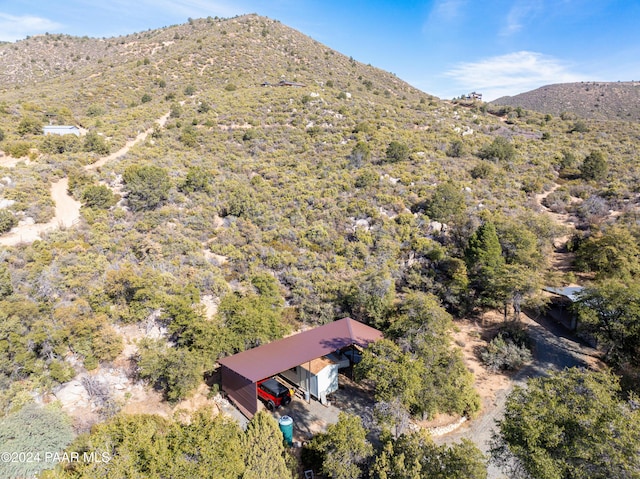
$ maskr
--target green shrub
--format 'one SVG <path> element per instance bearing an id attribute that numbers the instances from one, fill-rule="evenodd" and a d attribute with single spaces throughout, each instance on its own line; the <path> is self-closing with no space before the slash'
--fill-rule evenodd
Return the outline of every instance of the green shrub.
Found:
<path id="1" fill-rule="evenodd" d="M 6 146 L 6 152 L 11 156 L 15 158 L 20 158 L 28 156 L 33 145 L 27 142 L 17 141 L 10 144 Z"/>
<path id="2" fill-rule="evenodd" d="M 133 211 L 138 211 L 156 208 L 165 202 L 168 198 L 168 194 L 171 187 L 171 182 L 167 171 L 163 168 L 153 165 L 132 165 L 125 170 L 123 174 L 123 181 L 128 192 L 127 199 L 129 205 Z"/>
<path id="3" fill-rule="evenodd" d="M 584 120 L 576 120 L 573 125 L 569 131 L 571 133 L 576 132 L 581 133 L 585 133 L 589 131 L 589 129 L 587 125 Z"/>
<path id="4" fill-rule="evenodd" d="M 379 176 L 374 170 L 370 169 L 366 169 L 356 178 L 355 182 L 355 186 L 359 188 L 363 188 L 375 185 L 379 182 Z"/>
<path id="5" fill-rule="evenodd" d="M 184 180 L 178 189 L 185 193 L 190 193 L 198 191 L 207 192 L 207 193 L 212 191 L 213 175 L 210 171 L 202 167 L 194 166 L 196 167 L 190 167 Z"/>
<path id="6" fill-rule="evenodd" d="M 6 265 L 0 263 L 0 299 L 10 296 L 13 292 L 13 287 L 11 278 L 11 274 L 9 270 Z"/>
<path id="7" fill-rule="evenodd" d="M 492 143 L 481 149 L 478 155 L 480 158 L 492 160 L 497 160 L 509 162 L 514 160 L 516 156 L 516 151 L 514 146 L 505 137 L 496 137 Z"/>
<path id="8" fill-rule="evenodd" d="M 388 146 L 386 153 L 386 160 L 393 162 L 398 162 L 403 161 L 408 159 L 409 155 L 409 149 L 407 145 L 401 143 L 396 141 L 392 141 Z"/>
<path id="9" fill-rule="evenodd" d="M 470 171 L 470 175 L 475 179 L 479 179 L 490 178 L 495 175 L 495 167 L 491 163 L 487 162 L 482 162 L 473 167 Z"/>
<path id="10" fill-rule="evenodd" d="M 517 369 L 532 359 L 531 353 L 527 345 L 528 339 L 523 329 L 519 328 L 507 328 L 499 333 L 487 346 L 485 350 L 481 353 L 481 358 L 483 362 L 489 370 L 495 372 L 503 370 L 513 370 Z"/>
<path id="11" fill-rule="evenodd" d="M 74 135 L 47 135 L 43 140 L 41 146 L 42 151 L 51 154 L 60 154 L 79 151 L 80 147 L 80 140 Z"/>
<path id="12" fill-rule="evenodd" d="M 371 151 L 370 147 L 368 143 L 363 141 L 358 141 L 352 150 L 349 158 L 351 163 L 353 167 L 358 167 L 362 166 L 363 162 L 368 161 L 371 156 Z"/>
<path id="13" fill-rule="evenodd" d="M 103 108 L 99 105 L 93 104 L 95 105 L 91 105 L 87 108 L 86 115 L 90 117 L 95 117 L 103 115 L 105 112 L 104 108 Z"/>
<path id="14" fill-rule="evenodd" d="M 464 156 L 465 152 L 465 146 L 462 140 L 457 139 L 452 141 L 446 151 L 446 155 L 450 157 L 457 158 Z"/>
<path id="15" fill-rule="evenodd" d="M 113 193 L 106 185 L 91 185 L 84 189 L 82 196 L 82 200 L 85 204 L 87 206 L 91 208 L 106 209 L 116 204 L 117 200 L 116 196 Z"/>
<path id="16" fill-rule="evenodd" d="M 584 160 L 580 168 L 580 172 L 583 179 L 597 181 L 605 179 L 608 173 L 608 166 L 607 161 L 603 153 L 599 151 L 592 151 Z"/>
<path id="17" fill-rule="evenodd" d="M 63 361 L 55 360 L 48 365 L 50 377 L 59 383 L 64 383 L 71 380 L 76 374 L 74 368 L 69 364 Z"/>
<path id="18" fill-rule="evenodd" d="M 34 477 L 42 471 L 55 467 L 55 461 L 45 461 L 45 453 L 62 453 L 63 449 L 73 440 L 73 432 L 69 420 L 62 411 L 51 408 L 42 408 L 34 404 L 28 404 L 19 411 L 4 418 L 0 422 L 0 442 L 3 454 L 7 453 L 24 454 L 33 458 L 40 457 L 41 461 L 0 461 L 0 477 L 8 478 Z"/>
<path id="19" fill-rule="evenodd" d="M 93 152 L 102 155 L 108 154 L 110 149 L 104 137 L 93 131 L 90 131 L 85 137 L 83 147 L 84 151 L 89 152 Z"/>
<path id="20" fill-rule="evenodd" d="M 137 363 L 140 377 L 150 381 L 155 388 L 163 392 L 167 400 L 175 402 L 184 398 L 196 388 L 202 378 L 201 363 L 197 358 L 195 354 L 185 349 L 168 347 L 162 341 L 143 341 L 140 346 Z"/>
<path id="21" fill-rule="evenodd" d="M 24 117 L 20 122 L 17 128 L 17 133 L 22 136 L 29 134 L 35 135 L 39 135 L 43 133 L 43 126 L 41 121 L 33 117 Z"/>
<path id="22" fill-rule="evenodd" d="M 0 235 L 9 231 L 18 224 L 17 218 L 9 211 L 0 208 Z"/>

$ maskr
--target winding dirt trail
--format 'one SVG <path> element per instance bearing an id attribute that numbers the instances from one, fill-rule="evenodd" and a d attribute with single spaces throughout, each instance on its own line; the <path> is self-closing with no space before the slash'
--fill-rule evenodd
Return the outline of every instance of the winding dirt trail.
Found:
<path id="1" fill-rule="evenodd" d="M 468 421 L 451 433 L 433 438 L 438 444 L 457 443 L 464 438 L 471 440 L 485 455 L 489 456 L 490 442 L 497 423 L 504 415 L 506 400 L 515 386 L 524 386 L 529 378 L 542 376 L 550 369 L 559 371 L 569 367 L 579 366 L 597 368 L 601 366 L 597 351 L 568 332 L 560 326 L 544 317 L 533 318 L 522 313 L 521 320 L 527 327 L 533 346 L 533 362 L 510 378 L 502 376 L 506 381 L 502 382 L 496 380 L 490 395 L 484 397 L 482 413 L 478 418 Z M 556 183 L 549 191 L 535 196 L 535 200 L 540 209 L 550 216 L 554 223 L 564 228 L 566 232 L 554 239 L 554 250 L 550 259 L 550 265 L 553 270 L 564 272 L 570 271 L 572 260 L 572 254 L 564 251 L 564 247 L 575 229 L 575 225 L 568 214 L 555 213 L 543 205 L 543 200 L 561 186 Z M 486 370 L 477 359 L 475 351 L 465 351 L 465 358 L 477 374 L 485 375 Z M 478 337 L 482 332 L 478 325 L 466 325 L 465 343 L 471 338 Z M 489 463 L 487 479 L 503 479 L 507 478 L 495 465 Z M 469 353 L 472 357 L 469 362 Z"/>
<path id="2" fill-rule="evenodd" d="M 23 243 L 31 243 L 42 238 L 42 235 L 61 227 L 70 227 L 79 220 L 81 203 L 68 194 L 68 178 L 64 178 L 51 185 L 50 192 L 52 198 L 55 203 L 55 215 L 48 223 L 32 224 L 23 222 L 6 234 L 0 237 L 0 245 L 13 246 Z M 114 160 L 121 158 L 128 153 L 130 149 L 138 143 L 144 141 L 153 131 L 154 126 L 136 135 L 135 139 L 129 141 L 119 150 L 84 168 L 88 171 L 95 170 Z M 166 113 L 154 123 L 164 127 L 171 113 Z M 10 161 L 14 159 L 7 158 L 6 162 L 1 166 L 13 167 L 17 162 Z"/>
<path id="3" fill-rule="evenodd" d="M 560 187 L 556 182 L 553 187 L 548 191 L 534 196 L 536 204 L 552 219 L 554 223 L 564 228 L 566 233 L 555 238 L 553 244 L 553 252 L 551 253 L 550 264 L 551 269 L 560 272 L 565 273 L 570 271 L 573 260 L 573 253 L 566 251 L 565 247 L 574 232 L 576 228 L 569 214 L 565 213 L 558 213 L 553 211 L 544 205 L 543 202 L 546 198 Z M 578 198 L 572 198 L 572 201 L 579 200 Z"/>
<path id="4" fill-rule="evenodd" d="M 119 150 L 103 158 L 92 164 L 85 167 L 87 171 L 95 170 L 103 166 L 109 162 L 120 158 L 127 154 L 131 148 L 140 142 L 144 141 L 153 131 L 154 127 L 152 127 L 138 134 L 134 139 L 127 141 L 125 145 Z M 171 113 L 167 113 L 154 122 L 162 127 L 164 127 Z"/>
<path id="5" fill-rule="evenodd" d="M 55 215 L 48 223 L 39 223 L 35 224 L 23 223 L 14 228 L 8 233 L 0 237 L 0 245 L 9 246 L 13 246 L 22 243 L 30 243 L 40 239 L 43 233 L 49 232 L 61 227 L 71 227 L 78 219 L 80 215 L 80 209 L 81 203 L 77 201 L 67 193 L 68 185 L 68 178 L 64 178 L 52 184 L 50 189 L 51 195 L 55 203 Z"/>

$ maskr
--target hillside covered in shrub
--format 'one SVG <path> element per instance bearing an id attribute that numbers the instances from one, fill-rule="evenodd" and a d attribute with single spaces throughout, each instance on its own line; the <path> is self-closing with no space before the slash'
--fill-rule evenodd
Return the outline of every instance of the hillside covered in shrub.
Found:
<path id="1" fill-rule="evenodd" d="M 70 195 L 83 204 L 74 226 L 54 229 L 35 242 L 0 247 L 0 407 L 8 413 L 83 373 L 105 369 L 123 353 L 127 325 L 156 325 L 163 334 L 138 341 L 133 374 L 174 402 L 188 396 L 215 367 L 217 358 L 267 342 L 299 329 L 349 316 L 383 330 L 387 338 L 364 364 L 379 401 L 397 399 L 415 417 L 429 417 L 439 412 L 473 415 L 480 408 L 472 377 L 450 337 L 456 319 L 495 309 L 511 318 L 525 307 L 542 308 L 541 286 L 571 284 L 576 276 L 555 271 L 550 261 L 554 239 L 567 233 L 542 210 L 538 196 L 548 191 L 545 206 L 570 216 L 579 228 L 569 245 L 577 252 L 574 270 L 590 274 L 596 294 L 600 281 L 634 281 L 640 272 L 637 224 L 640 124 L 627 121 L 593 121 L 483 104 L 444 102 L 414 88 L 393 75 L 344 56 L 272 19 L 251 15 L 229 19 L 205 19 L 119 38 L 99 39 L 46 35 L 0 46 L 0 232 L 5 233 L 21 223 L 45 223 L 55 216 L 50 185 L 67 177 Z M 83 136 L 43 136 L 42 127 L 50 123 L 81 126 Z M 407 364 L 413 375 L 389 385 L 379 372 Z M 152 132 L 124 154 L 91 168 L 148 129 Z M 639 344 L 631 341 L 616 364 L 627 364 Z M 106 401 L 103 416 L 114 415 L 122 404 Z M 205 299 L 216 307 L 206 312 Z"/>

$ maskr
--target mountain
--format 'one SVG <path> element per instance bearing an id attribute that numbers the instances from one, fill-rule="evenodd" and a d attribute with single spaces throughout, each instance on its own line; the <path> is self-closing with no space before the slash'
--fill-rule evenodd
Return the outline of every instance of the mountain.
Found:
<path id="1" fill-rule="evenodd" d="M 558 115 L 565 113 L 572 113 L 581 117 L 598 120 L 615 120 L 640 121 L 640 82 L 579 82 L 548 85 L 534 90 L 513 96 L 507 96 L 499 98 L 491 102 L 491 104 L 525 108 L 547 114 Z"/>
<path id="2" fill-rule="evenodd" d="M 353 96 L 352 104 L 384 104 L 400 99 L 415 103 L 432 99 L 391 74 L 349 58 L 274 20 L 251 15 L 229 19 L 213 19 L 192 20 L 188 23 L 116 38 L 98 39 L 50 34 L 33 37 L 14 43 L 0 45 L 0 93 L 5 103 L 27 102 L 27 108 L 57 123 L 70 122 L 89 127 L 97 112 L 117 117 L 118 129 L 102 124 L 103 134 L 116 142 L 131 136 L 138 130 L 140 117 L 156 118 L 172 96 L 178 101 L 185 99 L 184 89 L 197 94 L 186 97 L 213 102 L 220 99 L 236 89 L 243 94 L 260 96 L 268 92 L 260 84 L 276 84 L 283 80 L 305 85 L 305 94 L 325 92 L 323 96 Z M 233 112 L 218 112 L 217 121 L 223 123 L 227 117 L 240 114 L 240 110 L 248 110 L 241 124 L 245 124 L 249 114 L 254 122 L 265 119 L 267 111 L 254 109 L 254 104 L 245 103 Z M 137 109 L 136 118 L 126 118 L 129 107 Z M 283 92 L 270 90 L 277 96 Z M 337 123 L 333 115 L 330 123 Z"/>

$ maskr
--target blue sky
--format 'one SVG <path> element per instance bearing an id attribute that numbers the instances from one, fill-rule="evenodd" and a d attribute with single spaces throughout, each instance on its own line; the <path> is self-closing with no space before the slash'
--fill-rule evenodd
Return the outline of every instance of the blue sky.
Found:
<path id="1" fill-rule="evenodd" d="M 519 93 L 548 84 L 577 81 L 640 81 L 640 0 L 435 0 L 431 1 L 333 0 L 102 0 L 0 0 L 0 40 L 12 41 L 47 32 L 97 37 L 111 37 L 186 22 L 188 18 L 213 16 L 228 17 L 246 13 L 256 13 L 276 19 L 357 60 L 387 70 L 424 91 L 442 98 L 449 98 L 473 91 L 482 92 L 486 100 Z"/>

